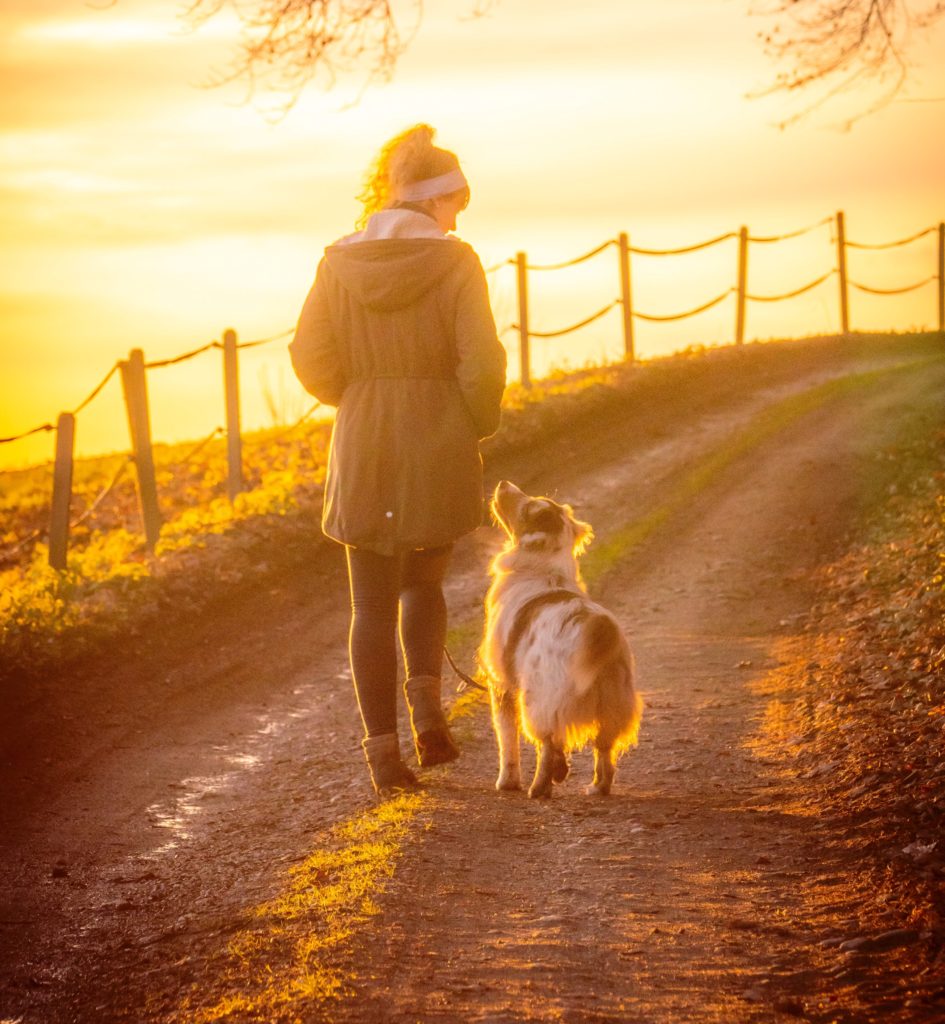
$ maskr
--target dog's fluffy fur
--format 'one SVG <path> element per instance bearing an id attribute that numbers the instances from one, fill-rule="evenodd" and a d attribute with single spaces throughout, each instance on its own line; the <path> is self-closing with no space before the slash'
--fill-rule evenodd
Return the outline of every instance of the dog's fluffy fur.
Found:
<path id="1" fill-rule="evenodd" d="M 636 742 L 643 704 L 634 686 L 633 658 L 625 636 L 611 613 L 587 597 L 576 560 L 593 537 L 591 526 L 576 519 L 570 507 L 545 498 L 531 498 L 505 480 L 496 488 L 491 511 L 507 535 L 507 544 L 491 565 L 493 580 L 487 598 L 487 622 L 479 660 L 489 675 L 494 727 L 498 743 L 500 767 L 496 789 L 521 789 L 520 728 L 537 749 L 537 766 L 529 797 L 550 797 L 553 784 L 568 777 L 570 751 L 593 741 L 595 754 L 594 780 L 586 792 L 603 795 L 610 793 L 618 755 Z"/>

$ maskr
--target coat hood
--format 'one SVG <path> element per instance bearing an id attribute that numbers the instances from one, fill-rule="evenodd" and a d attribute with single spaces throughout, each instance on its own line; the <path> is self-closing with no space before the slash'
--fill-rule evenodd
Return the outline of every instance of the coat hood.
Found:
<path id="1" fill-rule="evenodd" d="M 343 287 L 362 305 L 375 310 L 393 310 L 412 305 L 472 252 L 466 244 L 441 232 L 429 217 L 406 210 L 392 210 L 373 215 L 366 230 L 342 239 L 325 250 L 325 260 Z"/>

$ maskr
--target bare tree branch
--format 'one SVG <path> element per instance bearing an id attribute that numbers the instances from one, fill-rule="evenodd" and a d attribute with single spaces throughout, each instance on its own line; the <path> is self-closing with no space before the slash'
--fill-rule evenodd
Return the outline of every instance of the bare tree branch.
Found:
<path id="1" fill-rule="evenodd" d="M 887 105 L 900 93 L 908 78 L 909 68 L 904 57 L 914 28 L 926 31 L 945 14 L 945 0 L 918 2 L 911 0 L 777 0 L 772 4 L 753 7 L 751 12 L 774 20 L 773 28 L 758 34 L 767 55 L 783 67 L 772 85 L 756 93 L 756 97 L 781 92 L 804 94 L 813 97 L 807 106 L 781 123 L 781 127 L 792 124 L 841 95 L 857 91 L 862 98 L 855 113 L 844 121 L 843 128 Z"/>
<path id="2" fill-rule="evenodd" d="M 403 30 L 391 0 L 193 0 L 181 15 L 184 21 L 195 30 L 230 8 L 238 17 L 241 30 L 240 46 L 229 68 L 214 75 L 209 83 L 212 87 L 236 81 L 246 82 L 250 98 L 262 88 L 279 97 L 277 112 L 282 116 L 296 104 L 306 86 L 314 82 L 329 89 L 342 74 L 359 73 L 364 77 L 365 87 L 376 80 L 389 80 L 397 62 L 409 44 L 421 20 L 422 0 L 403 0 L 400 6 L 406 14 L 407 28 Z"/>
<path id="3" fill-rule="evenodd" d="M 378 80 L 389 80 L 398 61 L 408 47 L 421 21 L 423 0 L 184 0 L 183 21 L 195 30 L 230 10 L 240 25 L 240 43 L 229 67 L 211 77 L 210 86 L 243 81 L 251 98 L 263 90 L 278 98 L 276 114 L 287 114 L 311 82 L 329 89 L 341 75 L 360 74 L 363 90 Z M 781 92 L 809 97 L 808 105 L 781 123 L 783 128 L 842 96 L 856 95 L 857 112 L 847 120 L 846 126 L 891 102 L 901 91 L 910 73 L 905 58 L 912 30 L 928 31 L 945 13 L 945 0 L 748 0 L 750 13 L 770 20 L 771 28 L 758 33 L 765 51 L 781 68 L 771 86 L 752 94 L 756 97 Z M 485 17 L 501 0 L 468 0 L 467 18 Z M 118 0 L 87 0 L 112 6 Z"/>

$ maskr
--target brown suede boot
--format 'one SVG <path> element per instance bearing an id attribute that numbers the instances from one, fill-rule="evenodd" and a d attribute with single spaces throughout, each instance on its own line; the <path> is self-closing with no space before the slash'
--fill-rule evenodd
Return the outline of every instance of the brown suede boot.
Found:
<path id="1" fill-rule="evenodd" d="M 401 757 L 397 733 L 392 733 L 366 737 L 361 743 L 366 757 L 375 791 L 379 797 L 385 798 L 416 787 L 418 783 L 415 775 L 404 763 Z"/>
<path id="2" fill-rule="evenodd" d="M 441 678 L 432 676 L 418 676 L 405 680 L 404 690 L 410 715 L 417 757 L 421 767 L 429 767 L 454 761 L 461 755 L 451 735 L 441 703 Z"/>

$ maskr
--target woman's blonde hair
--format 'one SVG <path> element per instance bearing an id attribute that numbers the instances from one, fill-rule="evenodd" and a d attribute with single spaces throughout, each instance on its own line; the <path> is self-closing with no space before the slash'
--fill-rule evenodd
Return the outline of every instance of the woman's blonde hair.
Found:
<path id="1" fill-rule="evenodd" d="M 371 215 L 390 206 L 394 202 L 397 188 L 419 181 L 439 176 L 459 168 L 459 161 L 454 153 L 434 146 L 435 129 L 431 125 L 420 123 L 400 133 L 385 143 L 370 166 L 358 199 L 362 204 L 362 212 L 356 226 L 363 229 Z"/>

